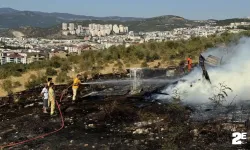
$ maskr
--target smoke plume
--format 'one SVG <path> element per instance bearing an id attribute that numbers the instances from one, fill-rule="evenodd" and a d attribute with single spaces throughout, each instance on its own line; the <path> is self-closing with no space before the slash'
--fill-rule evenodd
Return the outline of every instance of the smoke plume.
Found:
<path id="1" fill-rule="evenodd" d="M 207 70 L 211 80 L 212 85 L 203 79 L 202 78 L 202 71 L 200 67 L 195 68 L 191 73 L 183 78 L 187 82 L 179 82 L 178 84 L 167 87 L 163 92 L 169 93 L 172 97 L 173 90 L 177 90 L 184 102 L 197 104 L 200 103 L 207 103 L 212 102 L 208 99 L 218 92 L 218 89 L 214 87 L 220 87 L 219 84 L 223 83 L 232 89 L 234 91 L 227 91 L 228 96 L 227 98 L 227 102 L 231 102 L 235 97 L 235 102 L 242 100 L 250 100 L 250 38 L 241 38 L 237 45 L 232 45 L 226 48 L 217 48 L 209 49 L 205 52 L 203 54 L 206 58 L 209 54 L 217 57 L 222 58 L 222 64 L 217 67 L 208 67 Z M 192 87 L 189 86 L 192 85 Z"/>

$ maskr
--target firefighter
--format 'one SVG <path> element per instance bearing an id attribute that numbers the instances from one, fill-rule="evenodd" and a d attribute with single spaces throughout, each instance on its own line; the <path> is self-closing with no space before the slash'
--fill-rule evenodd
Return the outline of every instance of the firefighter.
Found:
<path id="1" fill-rule="evenodd" d="M 52 83 L 52 78 L 48 78 L 47 83 L 48 87 L 50 87 L 50 83 Z"/>
<path id="2" fill-rule="evenodd" d="M 77 90 L 78 90 L 80 84 L 84 84 L 82 83 L 81 83 L 80 79 L 81 75 L 79 73 L 77 76 L 73 81 L 72 90 L 73 90 L 73 94 L 72 101 L 75 102 L 77 94 Z"/>
<path id="3" fill-rule="evenodd" d="M 192 68 L 192 60 L 190 55 L 187 59 L 188 72 L 189 71 L 190 72 Z"/>
<path id="4" fill-rule="evenodd" d="M 54 115 L 55 107 L 55 98 L 54 87 L 54 83 L 51 82 L 49 88 L 49 100 L 51 107 L 50 105 L 51 109 L 50 115 L 53 116 Z"/>

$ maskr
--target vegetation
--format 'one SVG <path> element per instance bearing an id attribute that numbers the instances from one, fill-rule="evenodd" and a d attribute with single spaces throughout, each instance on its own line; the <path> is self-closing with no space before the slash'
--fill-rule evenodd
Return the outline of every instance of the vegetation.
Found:
<path id="1" fill-rule="evenodd" d="M 245 19 L 247 18 L 243 19 L 245 18 L 240 19 L 242 18 L 231 18 L 233 19 L 219 20 L 217 21 L 217 25 L 222 26 L 229 25 L 230 23 L 241 22 L 250 22 L 250 19 Z"/>
<path id="2" fill-rule="evenodd" d="M 63 71 L 59 73 L 56 79 L 56 82 L 61 83 L 67 83 L 70 79 L 70 78 L 67 74 L 67 72 Z"/>
<path id="3" fill-rule="evenodd" d="M 51 68 L 47 68 L 46 71 L 46 75 L 48 76 L 52 76 L 57 75 L 57 71 L 55 69 Z"/>
<path id="4" fill-rule="evenodd" d="M 23 85 L 18 81 L 17 81 L 13 83 L 13 87 L 16 88 L 17 88 Z"/>
<path id="5" fill-rule="evenodd" d="M 250 26 L 239 26 L 236 28 L 246 30 L 250 30 Z"/>
<path id="6" fill-rule="evenodd" d="M 7 79 L 8 80 L 4 80 L 1 86 L 3 90 L 7 92 L 9 94 L 13 93 L 12 92 L 13 86 L 12 81 Z"/>
<path id="7" fill-rule="evenodd" d="M 250 32 L 246 31 L 238 34 L 224 33 L 219 36 L 215 35 L 210 36 L 206 38 L 204 37 L 194 37 L 188 40 L 171 41 L 157 42 L 150 42 L 132 46 L 126 48 L 124 45 L 117 46 L 113 46 L 107 49 L 100 51 L 86 51 L 79 55 L 74 55 L 70 56 L 69 55 L 67 59 L 63 58 L 55 57 L 53 59 L 44 61 L 40 61 L 29 64 L 17 64 L 11 63 L 0 66 L 0 79 L 5 79 L 11 76 L 20 76 L 24 73 L 28 71 L 33 70 L 37 71 L 42 69 L 46 69 L 46 75 L 51 76 L 58 74 L 54 69 L 58 69 L 62 71 L 58 76 L 57 81 L 62 82 L 67 82 L 67 76 L 63 76 L 73 67 L 70 66 L 74 66 L 76 72 L 85 72 L 89 75 L 96 75 L 103 69 L 111 64 L 114 64 L 113 68 L 123 72 L 125 66 L 128 67 L 132 64 L 141 64 L 142 67 L 147 67 L 148 63 L 152 62 L 156 60 L 161 61 L 161 66 L 165 66 L 162 64 L 173 65 L 178 65 L 181 61 L 185 60 L 186 57 L 190 55 L 193 57 L 194 63 L 198 61 L 198 57 L 201 52 L 206 49 L 217 46 L 221 44 L 228 44 L 232 42 L 236 42 L 243 36 L 250 36 Z M 24 86 L 28 88 L 41 83 L 41 78 L 45 78 L 41 75 L 37 77 L 32 77 Z"/>
<path id="8" fill-rule="evenodd" d="M 46 81 L 46 76 L 44 76 L 40 74 L 37 76 L 33 74 L 32 74 L 29 79 L 29 81 L 25 83 L 25 87 L 29 89 L 42 84 Z"/>
<path id="9" fill-rule="evenodd" d="M 223 105 L 223 101 L 224 102 L 227 100 L 228 94 L 227 92 L 230 91 L 232 92 L 232 89 L 223 83 L 220 83 L 218 87 L 214 87 L 218 90 L 218 92 L 208 99 L 210 100 L 215 104 L 218 106 L 219 106 Z"/>

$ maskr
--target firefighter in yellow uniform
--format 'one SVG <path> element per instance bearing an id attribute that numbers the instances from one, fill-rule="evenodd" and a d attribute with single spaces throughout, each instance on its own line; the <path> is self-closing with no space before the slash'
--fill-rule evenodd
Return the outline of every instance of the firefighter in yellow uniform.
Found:
<path id="1" fill-rule="evenodd" d="M 82 76 L 78 74 L 76 78 L 74 79 L 72 87 L 73 93 L 73 97 L 72 98 L 73 102 L 76 100 L 77 92 L 78 89 L 80 84 L 82 84 L 79 78 Z"/>
<path id="2" fill-rule="evenodd" d="M 52 78 L 48 78 L 47 83 L 49 88 L 50 84 L 51 82 L 52 84 Z"/>
<path id="3" fill-rule="evenodd" d="M 50 115 L 54 115 L 55 107 L 55 98 L 54 87 L 54 83 L 50 83 L 49 92 L 49 101 L 51 106 L 51 110 Z"/>
<path id="4" fill-rule="evenodd" d="M 52 78 L 48 78 L 47 83 L 48 90 L 50 87 L 51 82 L 52 84 Z M 50 101 L 48 99 L 48 107 L 50 107 Z M 49 94 L 49 93 L 48 92 L 48 94 Z"/>

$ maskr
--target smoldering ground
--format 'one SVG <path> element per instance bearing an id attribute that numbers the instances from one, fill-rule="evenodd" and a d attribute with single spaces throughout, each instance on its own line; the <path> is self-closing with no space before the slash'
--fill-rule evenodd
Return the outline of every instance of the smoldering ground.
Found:
<path id="1" fill-rule="evenodd" d="M 202 71 L 200 67 L 195 68 L 191 73 L 181 79 L 187 80 L 184 82 L 180 82 L 176 85 L 172 85 L 164 89 L 163 92 L 170 94 L 170 96 L 174 96 L 172 91 L 176 90 L 184 102 L 191 103 L 199 104 L 204 103 L 210 103 L 209 98 L 214 95 L 218 94 L 220 88 L 220 84 L 223 84 L 232 89 L 234 91 L 226 90 L 228 96 L 227 99 L 228 101 L 225 103 L 232 101 L 234 98 L 234 102 L 238 102 L 242 100 L 250 100 L 250 58 L 249 60 L 250 54 L 250 38 L 241 38 L 236 44 L 232 44 L 226 48 L 217 48 L 209 49 L 202 54 L 205 58 L 209 55 L 212 55 L 221 58 L 221 65 L 217 67 L 208 67 L 207 65 L 207 70 L 211 80 L 212 84 L 205 81 L 207 80 L 202 79 Z M 165 98 L 162 95 L 158 98 Z"/>

